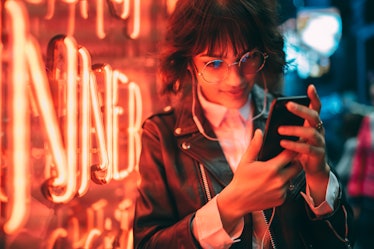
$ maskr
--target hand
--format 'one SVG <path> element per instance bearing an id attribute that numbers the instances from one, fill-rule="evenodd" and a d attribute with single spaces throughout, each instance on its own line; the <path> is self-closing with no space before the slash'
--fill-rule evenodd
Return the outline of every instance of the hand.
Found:
<path id="1" fill-rule="evenodd" d="M 296 136 L 300 138 L 298 141 L 282 140 L 280 145 L 284 148 L 298 153 L 297 159 L 302 166 L 306 174 L 307 181 L 311 191 L 311 194 L 316 204 L 321 203 L 324 199 L 329 177 L 329 173 L 330 169 L 326 161 L 325 136 L 324 128 L 320 126 L 321 122 L 319 115 L 321 107 L 321 103 L 314 85 L 310 85 L 307 90 L 308 97 L 310 98 L 310 105 L 307 107 L 290 102 L 286 106 L 289 111 L 305 119 L 304 126 L 299 127 L 291 126 L 283 126 L 279 128 L 278 132 L 283 135 L 292 136 Z"/>
<path id="2" fill-rule="evenodd" d="M 284 202 L 289 184 L 289 180 L 295 176 L 301 169 L 296 166 L 286 167 L 294 158 L 295 153 L 288 151 L 284 151 L 277 156 L 265 162 L 260 161 L 256 161 L 263 139 L 261 130 L 256 130 L 253 138 L 247 150 L 244 154 L 239 164 L 232 180 L 228 186 L 221 192 L 217 198 L 217 203 L 223 225 L 226 230 L 229 234 L 231 230 L 244 215 L 251 212 L 265 209 L 281 205 Z"/>

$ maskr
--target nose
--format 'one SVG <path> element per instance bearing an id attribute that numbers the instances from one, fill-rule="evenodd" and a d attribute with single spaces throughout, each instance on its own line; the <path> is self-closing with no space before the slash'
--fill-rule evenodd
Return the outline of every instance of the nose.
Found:
<path id="1" fill-rule="evenodd" d="M 242 82 L 242 77 L 240 73 L 239 63 L 237 62 L 235 62 L 231 64 L 230 63 L 227 77 L 225 81 L 227 85 L 236 86 L 240 86 Z"/>

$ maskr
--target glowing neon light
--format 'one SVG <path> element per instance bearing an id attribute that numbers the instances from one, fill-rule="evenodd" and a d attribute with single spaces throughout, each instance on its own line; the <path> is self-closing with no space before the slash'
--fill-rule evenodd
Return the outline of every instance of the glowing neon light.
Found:
<path id="1" fill-rule="evenodd" d="M 175 7 L 176 1 L 177 0 L 167 0 L 167 10 L 170 15 L 173 11 Z"/>
<path id="2" fill-rule="evenodd" d="M 118 147 L 119 143 L 118 140 L 119 136 L 118 117 L 122 112 L 123 111 L 118 105 L 118 80 L 123 80 L 122 82 L 128 83 L 128 79 L 127 76 L 120 73 L 116 70 L 113 71 L 112 84 L 112 90 L 113 88 L 112 95 L 113 113 L 112 118 L 113 116 L 113 121 L 112 126 L 113 124 L 112 135 L 113 139 L 112 144 L 113 142 L 112 153 L 112 160 L 113 178 L 116 179 L 116 174 L 118 170 L 118 153 L 119 149 Z"/>
<path id="3" fill-rule="evenodd" d="M 26 1 L 32 4 L 39 4 L 43 2 L 43 0 L 28 0 Z"/>
<path id="4" fill-rule="evenodd" d="M 77 46 L 74 40 L 68 37 L 64 39 L 64 44 L 66 47 L 67 52 L 66 71 L 67 99 L 66 101 L 67 105 L 67 112 L 66 114 L 67 118 L 66 131 L 65 131 L 67 140 L 66 144 L 67 156 L 67 169 L 68 181 L 66 185 L 66 190 L 65 195 L 61 196 L 52 196 L 56 202 L 65 202 L 72 199 L 76 189 L 76 173 L 77 157 L 76 153 L 77 145 L 77 85 L 76 81 L 77 77 Z"/>
<path id="5" fill-rule="evenodd" d="M 45 19 L 49 20 L 53 18 L 55 10 L 55 0 L 47 0 L 47 11 L 45 17 Z"/>
<path id="6" fill-rule="evenodd" d="M 118 166 L 118 147 L 113 149 L 114 153 L 113 160 L 113 178 L 117 180 L 123 179 L 129 175 L 137 166 L 137 159 L 139 155 L 141 145 L 139 132 L 141 127 L 142 107 L 142 101 L 140 89 L 136 83 L 132 82 L 128 83 L 128 82 L 128 78 L 123 74 L 118 71 L 114 71 L 113 76 L 114 86 L 117 86 L 119 81 L 124 84 L 128 84 L 129 97 L 128 102 L 129 109 L 128 118 L 128 168 L 124 170 L 119 171 Z M 117 115 L 114 115 L 114 132 L 118 132 L 118 114 L 121 113 L 121 109 L 117 107 L 116 110 Z M 113 134 L 114 139 L 118 137 L 117 133 Z M 118 140 L 113 143 L 118 146 Z"/>
<path id="7" fill-rule="evenodd" d="M 87 19 L 88 19 L 88 1 L 86 0 L 81 0 L 80 3 L 80 11 L 82 18 Z"/>
<path id="8" fill-rule="evenodd" d="M 130 11 L 130 0 L 123 0 L 123 6 L 122 13 L 120 15 L 121 18 L 124 19 L 128 18 Z"/>
<path id="9" fill-rule="evenodd" d="M 61 1 L 66 3 L 69 4 L 75 4 L 80 0 L 61 0 Z"/>
<path id="10" fill-rule="evenodd" d="M 106 34 L 104 30 L 104 0 L 96 0 L 96 33 L 98 38 L 101 39 L 105 38 Z"/>
<path id="11" fill-rule="evenodd" d="M 91 230 L 88 233 L 87 238 L 86 240 L 83 248 L 92 248 L 92 243 L 95 237 L 96 237 L 100 236 L 102 232 L 101 231 L 101 230 L 95 228 Z"/>
<path id="12" fill-rule="evenodd" d="M 29 126 L 26 124 L 29 117 L 27 97 L 27 79 L 25 74 L 26 70 L 25 55 L 24 51 L 27 41 L 26 28 L 25 21 L 27 17 L 26 9 L 18 1 L 6 1 L 4 5 L 5 12 L 11 25 L 12 35 L 8 37 L 11 45 L 11 49 L 10 76 L 8 87 L 9 89 L 9 110 L 9 121 L 6 132 L 10 135 L 8 148 L 10 157 L 8 168 L 8 181 L 9 179 L 8 190 L 7 219 L 3 228 L 5 233 L 10 234 L 18 230 L 25 222 L 28 215 L 30 196 L 28 179 L 29 151 L 29 145 L 28 140 L 30 139 Z"/>
<path id="13" fill-rule="evenodd" d="M 132 165 L 137 166 L 137 163 L 134 158 L 138 158 L 140 153 L 141 145 L 140 139 L 140 135 L 139 131 L 141 126 L 142 101 L 140 87 L 135 83 L 131 82 L 129 86 L 129 92 L 130 94 L 129 99 L 129 103 L 132 107 L 134 102 L 135 107 L 129 110 L 129 125 L 128 129 L 129 139 L 129 145 L 132 147 L 128 150 L 131 151 L 134 156 L 129 163 L 130 167 Z"/>
<path id="14" fill-rule="evenodd" d="M 80 148 L 80 173 L 81 177 L 80 184 L 78 191 L 79 196 L 84 195 L 88 190 L 91 172 L 90 167 L 90 150 L 89 152 L 90 144 L 90 128 L 91 124 L 90 113 L 90 81 L 91 59 L 89 53 L 86 48 L 80 47 L 78 51 L 79 58 L 81 63 L 79 64 L 80 72 L 79 79 L 80 77 L 80 112 L 81 116 L 79 124 Z"/>
<path id="15" fill-rule="evenodd" d="M 87 228 L 88 231 L 94 228 L 94 222 L 95 224 L 94 219 L 95 221 L 94 216 L 94 210 L 91 208 L 87 208 L 86 210 L 87 216 L 86 220 Z"/>
<path id="16" fill-rule="evenodd" d="M 122 236 L 127 242 L 127 246 L 124 248 L 129 248 L 127 249 L 133 248 L 133 232 L 132 225 L 129 218 L 131 210 L 131 208 L 133 204 L 132 200 L 128 199 L 126 199 L 119 203 L 117 210 L 116 208 L 117 218 L 118 219 L 119 217 L 120 225 L 120 226 L 123 231 L 124 236 Z M 122 241 L 121 245 L 124 244 Z"/>
<path id="17" fill-rule="evenodd" d="M 128 241 L 127 246 L 127 247 L 125 248 L 130 249 L 134 247 L 133 238 L 134 237 L 133 234 L 133 229 L 130 229 L 128 233 L 127 239 L 128 237 L 127 243 Z"/>
<path id="18" fill-rule="evenodd" d="M 6 191 L 1 190 L 0 195 L 2 202 L 7 201 L 8 220 L 4 223 L 4 231 L 8 234 L 13 233 L 23 225 L 28 215 L 30 187 L 27 180 L 29 176 L 28 171 L 30 167 L 29 108 L 36 115 L 40 117 L 46 136 L 45 160 L 47 165 L 45 175 L 50 178 L 44 186 L 48 198 L 55 203 L 68 203 L 77 193 L 81 196 L 87 193 L 90 173 L 91 153 L 91 133 L 94 129 L 98 147 L 100 163 L 92 176 L 101 183 L 107 183 L 112 179 L 120 180 L 124 178 L 137 167 L 137 159 L 140 149 L 140 126 L 142 110 L 142 103 L 140 90 L 137 84 L 129 81 L 126 75 L 114 70 L 108 65 L 103 65 L 94 72 L 104 74 L 103 88 L 104 96 L 104 114 L 101 113 L 100 98 L 95 75 L 91 67 L 89 52 L 83 47 L 79 48 L 73 38 L 69 36 L 59 36 L 52 40 L 47 51 L 54 51 L 47 55 L 47 61 L 51 63 L 53 67 L 47 67 L 50 71 L 50 80 L 61 87 L 58 91 L 59 96 L 53 98 L 43 63 L 42 54 L 36 40 L 26 33 L 26 26 L 28 22 L 19 1 L 6 1 L 4 5 L 11 18 L 10 24 L 15 27 L 9 40 L 12 44 L 11 63 L 11 81 L 18 84 L 11 83 L 9 101 L 6 106 L 11 120 L 8 126 L 10 165 L 8 169 L 9 174 Z M 119 115 L 123 114 L 123 109 L 118 104 L 118 84 L 126 84 L 129 92 L 128 162 L 128 168 L 120 171 L 118 167 L 118 159 Z M 104 213 L 101 207 L 107 204 L 100 202 L 92 206 L 97 215 L 98 229 L 102 228 Z M 60 229 L 53 234 L 49 244 L 51 248 L 59 237 L 66 237 L 66 230 Z M 89 228 L 93 228 L 93 220 L 87 222 Z M 47 4 L 54 7 L 55 1 L 51 0 Z M 57 65 L 58 58 L 63 58 L 63 62 Z M 53 99 L 59 100 L 55 107 Z M 93 128 L 91 122 L 91 113 L 93 118 Z M 2 44 L 0 43 L 0 51 L 2 54 Z M 86 213 L 90 220 L 90 211 Z M 63 119 L 60 125 L 59 118 Z"/>
<path id="19" fill-rule="evenodd" d="M 135 39 L 139 36 L 140 30 L 140 24 L 141 16 L 140 18 L 141 12 L 141 1 L 139 0 L 134 0 L 134 13 L 133 30 L 131 34 L 129 34 L 129 36 L 130 38 Z"/>
<path id="20" fill-rule="evenodd" d="M 88 19 L 88 0 L 60 0 L 68 5 L 69 12 L 67 20 L 68 21 L 67 34 L 69 35 L 73 35 L 75 30 L 75 18 L 76 4 L 78 4 L 79 2 L 80 16 L 85 19 Z M 96 34 L 99 39 L 103 39 L 106 37 L 104 21 L 104 7 L 105 3 L 104 0 L 96 0 Z M 132 32 L 128 34 L 131 39 L 135 39 L 139 37 L 141 22 L 141 0 L 134 0 L 134 12 Z M 130 17 L 130 0 L 111 0 L 107 2 L 109 3 L 109 9 L 113 3 L 122 4 L 122 12 L 118 15 L 116 14 L 114 15 L 124 20 Z M 45 19 L 51 20 L 55 14 L 56 0 L 46 0 L 47 4 L 47 9 Z M 40 0 L 27 0 L 34 4 L 40 4 L 44 1 Z M 172 4 L 168 4 L 168 6 Z"/>
<path id="21" fill-rule="evenodd" d="M 68 229 L 71 239 L 73 247 L 74 248 L 83 248 L 79 245 L 81 245 L 80 236 L 79 221 L 77 217 L 71 217 L 69 220 L 68 225 Z"/>
<path id="22" fill-rule="evenodd" d="M 113 11 L 112 11 L 115 15 L 115 16 L 124 20 L 128 18 L 129 17 L 130 9 L 130 0 L 111 0 L 109 3 L 109 7 L 112 7 Z M 120 14 L 118 16 L 115 12 L 115 8 L 113 7 L 113 3 L 119 4 L 123 3 L 122 8 L 122 10 Z"/>
<path id="23" fill-rule="evenodd" d="M 26 49 L 27 58 L 30 69 L 32 82 L 31 87 L 32 93 L 39 111 L 48 140 L 49 149 L 51 150 L 53 161 L 56 166 L 59 173 L 57 178 L 53 179 L 56 185 L 62 185 L 67 182 L 67 176 L 64 169 L 65 165 L 67 164 L 65 154 L 60 152 L 63 151 L 63 143 L 59 128 L 59 126 L 52 99 L 49 89 L 48 81 L 43 64 L 43 60 L 41 57 L 41 53 L 36 41 L 34 40 Z"/>
<path id="24" fill-rule="evenodd" d="M 2 187 L 3 186 L 2 181 L 2 177 L 0 177 L 0 202 L 7 202 L 8 200 L 5 191 Z M 2 96 L 3 98 L 2 86 L 3 82 L 1 81 L 3 80 L 2 73 L 2 67 L 3 63 L 1 61 L 0 66 L 0 110 L 2 110 Z M 3 150 L 2 143 L 0 143 L 0 163 L 0 176 L 4 175 L 3 174 L 2 170 L 3 168 Z M 3 58 L 3 46 L 2 39 L 0 39 L 0 58 Z M 2 13 L 0 13 L 0 33 L 2 33 L 2 24 L 3 18 Z M 3 132 L 2 122 L 0 122 L 0 137 L 4 136 L 2 130 Z M 0 205 L 0 213 L 4 213 L 2 211 L 2 205 Z"/>
<path id="25" fill-rule="evenodd" d="M 56 157 L 64 157 L 64 152 L 66 152 L 66 165 L 58 165 L 57 170 L 57 176 L 52 179 L 51 185 L 49 185 L 47 190 L 53 202 L 60 203 L 65 203 L 71 200 L 74 196 L 76 192 L 77 179 L 77 157 L 76 153 L 77 147 L 77 82 L 77 45 L 74 39 L 70 37 L 56 36 L 49 45 L 48 51 L 52 51 L 52 54 L 46 54 L 53 58 L 47 58 L 47 61 L 52 61 L 50 70 L 50 74 L 55 75 L 58 71 L 54 60 L 59 52 L 63 52 L 65 55 L 64 68 L 61 69 L 63 78 L 61 81 L 63 83 L 66 90 L 66 101 L 64 101 L 66 110 L 66 119 L 64 133 L 66 147 L 66 151 L 60 147 L 57 153 L 62 155 Z M 56 192 L 61 192 L 61 187 L 64 190 L 62 194 Z M 63 47 L 63 51 L 59 51 L 59 47 Z M 54 144 L 54 140 L 48 140 L 53 144 Z M 46 123 L 47 126 L 51 124 Z"/>
<path id="26" fill-rule="evenodd" d="M 100 164 L 95 168 L 93 168 L 92 180 L 97 183 L 101 184 L 105 183 L 109 180 L 106 172 L 108 171 L 109 164 L 109 160 L 108 153 L 106 147 L 106 142 L 104 128 L 101 113 L 98 94 L 99 94 L 94 73 L 91 73 L 90 90 L 91 102 L 91 106 L 93 114 L 95 130 L 95 134 L 98 141 L 99 150 L 100 158 Z"/>
<path id="27" fill-rule="evenodd" d="M 72 36 L 74 34 L 75 28 L 75 18 L 76 4 L 74 0 L 73 2 L 68 4 L 68 16 L 67 20 L 68 22 L 67 30 L 67 34 L 68 36 Z"/>
<path id="28" fill-rule="evenodd" d="M 114 84 L 112 80 L 113 75 L 113 71 L 110 65 L 106 64 L 101 67 L 101 71 L 104 75 L 105 98 L 104 114 L 105 118 L 106 138 L 106 142 L 109 161 L 108 169 L 107 174 L 107 183 L 112 178 L 113 160 L 113 153 L 114 155 L 113 146 L 113 120 L 114 106 L 116 103 L 116 98 L 114 98 Z"/>
<path id="29" fill-rule="evenodd" d="M 108 201 L 104 199 L 101 199 L 91 205 L 92 210 L 96 213 L 96 226 L 94 226 L 102 231 L 104 228 L 104 208 L 107 206 L 108 202 Z"/>
<path id="30" fill-rule="evenodd" d="M 69 235 L 68 234 L 66 230 L 67 229 L 62 228 L 58 228 L 53 231 L 52 232 L 50 236 L 48 236 L 48 242 L 46 248 L 49 249 L 53 249 L 56 242 L 59 238 L 65 238 Z"/>
<path id="31" fill-rule="evenodd" d="M 107 218 L 109 217 L 105 218 L 104 227 L 104 237 L 102 241 L 102 244 L 103 248 L 112 248 L 115 237 L 114 233 L 110 232 L 112 229 L 112 222 L 111 218 Z"/>
<path id="32" fill-rule="evenodd" d="M 111 66 L 105 64 L 101 65 L 97 64 L 98 65 L 94 65 L 94 71 L 99 74 L 103 74 L 104 78 L 104 82 L 103 83 L 105 91 L 104 102 L 104 112 L 105 134 L 105 140 L 108 162 L 107 168 L 100 168 L 101 172 L 95 171 L 94 176 L 100 181 L 104 181 L 104 183 L 108 183 L 112 179 L 113 159 L 113 116 L 114 103 L 113 96 L 113 85 L 112 76 L 113 74 Z"/>

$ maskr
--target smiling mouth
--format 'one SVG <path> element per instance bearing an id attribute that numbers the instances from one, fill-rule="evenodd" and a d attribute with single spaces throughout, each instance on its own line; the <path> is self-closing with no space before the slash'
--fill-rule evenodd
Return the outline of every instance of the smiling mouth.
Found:
<path id="1" fill-rule="evenodd" d="M 233 95 L 238 95 L 242 94 L 245 90 L 244 88 L 236 88 L 234 89 L 227 89 L 220 91 L 222 92 Z"/>

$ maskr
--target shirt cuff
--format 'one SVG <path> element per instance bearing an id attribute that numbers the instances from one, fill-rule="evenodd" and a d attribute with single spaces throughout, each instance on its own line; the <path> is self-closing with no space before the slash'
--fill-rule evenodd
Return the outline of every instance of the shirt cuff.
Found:
<path id="1" fill-rule="evenodd" d="M 326 215 L 330 213 L 334 210 L 334 202 L 335 204 L 339 194 L 339 183 L 335 175 L 330 171 L 329 176 L 329 180 L 326 192 L 325 201 L 320 204 L 319 206 L 315 207 L 314 201 L 312 197 L 310 196 L 310 192 L 308 184 L 307 185 L 306 189 L 306 193 L 301 192 L 302 195 L 307 203 L 314 214 L 318 217 Z"/>
<path id="2" fill-rule="evenodd" d="M 240 241 L 238 239 L 242 232 L 244 227 L 244 221 L 243 217 L 237 225 L 232 234 L 228 234 L 223 227 L 220 216 L 217 204 L 217 195 L 210 201 L 205 205 L 198 210 L 193 221 L 193 233 L 197 240 L 203 248 L 230 248 L 233 243 Z"/>

